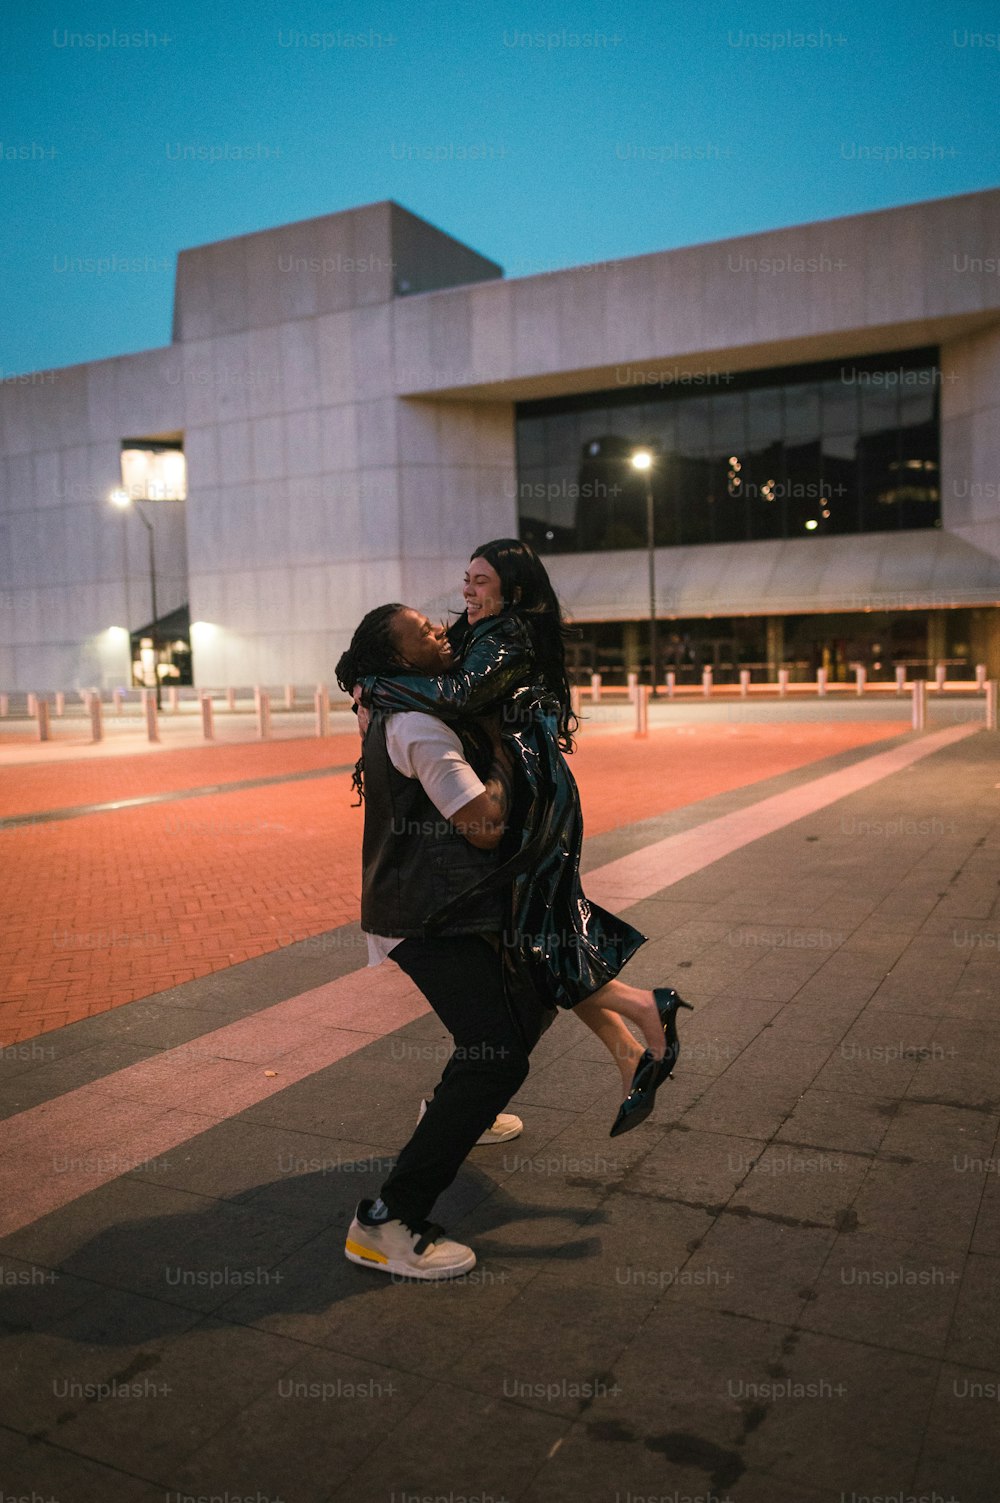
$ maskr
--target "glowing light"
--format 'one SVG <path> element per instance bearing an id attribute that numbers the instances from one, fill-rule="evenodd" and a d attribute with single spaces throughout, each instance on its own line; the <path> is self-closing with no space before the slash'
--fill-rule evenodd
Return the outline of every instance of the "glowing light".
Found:
<path id="1" fill-rule="evenodd" d="M 184 453 L 178 449 L 129 448 L 122 451 L 121 462 L 123 486 L 129 496 L 138 500 L 182 500 L 186 498 L 186 465 Z"/>
<path id="2" fill-rule="evenodd" d="M 640 449 L 634 452 L 631 456 L 631 463 L 633 467 L 640 471 L 648 471 L 652 465 L 652 455 L 648 450 Z"/>
<path id="3" fill-rule="evenodd" d="M 818 526 L 817 520 L 813 519 L 808 519 L 805 524 L 805 528 L 808 530 L 815 530 Z"/>

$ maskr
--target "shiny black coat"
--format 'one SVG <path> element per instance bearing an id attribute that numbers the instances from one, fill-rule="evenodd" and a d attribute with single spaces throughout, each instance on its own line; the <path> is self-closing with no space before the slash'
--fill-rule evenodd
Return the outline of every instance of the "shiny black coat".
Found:
<path id="1" fill-rule="evenodd" d="M 452 721 L 499 712 L 502 736 L 516 768 L 514 807 L 502 851 L 504 860 L 486 883 L 510 887 L 510 908 L 502 944 L 510 987 L 564 1009 L 577 1004 L 616 976 L 646 938 L 638 930 L 585 898 L 579 876 L 583 823 L 577 786 L 558 742 L 558 702 L 536 683 L 533 645 L 522 618 L 508 613 L 483 620 L 466 633 L 462 661 L 448 674 L 435 677 L 410 676 L 367 678 L 362 682 L 362 701 L 375 712 L 424 711 Z M 428 933 L 449 918 L 484 885 L 480 883 L 428 918 Z"/>

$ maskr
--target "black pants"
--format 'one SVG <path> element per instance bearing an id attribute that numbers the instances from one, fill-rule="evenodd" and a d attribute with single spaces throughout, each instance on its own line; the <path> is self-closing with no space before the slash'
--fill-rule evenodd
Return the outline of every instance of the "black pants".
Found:
<path id="1" fill-rule="evenodd" d="M 424 1115 L 379 1192 L 392 1217 L 411 1223 L 427 1220 L 438 1196 L 452 1183 L 471 1148 L 523 1083 L 529 1070 L 528 1051 L 508 1011 L 502 984 L 500 956 L 482 936 L 451 936 L 424 941 L 404 940 L 392 950 L 390 958 L 413 980 L 452 1035 L 455 1047 Z"/>

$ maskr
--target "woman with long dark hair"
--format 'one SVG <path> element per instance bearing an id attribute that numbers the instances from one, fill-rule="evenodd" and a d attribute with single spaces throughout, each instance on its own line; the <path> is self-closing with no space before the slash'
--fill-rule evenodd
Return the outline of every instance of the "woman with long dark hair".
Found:
<path id="1" fill-rule="evenodd" d="M 458 662 L 453 671 L 437 677 L 368 675 L 360 684 L 361 704 L 377 712 L 424 711 L 455 721 L 499 714 L 501 736 L 518 771 L 518 798 L 499 869 L 426 919 L 428 932 L 486 889 L 510 888 L 510 910 L 502 947 L 509 996 L 544 999 L 554 1007 L 574 1009 L 608 1047 L 622 1072 L 626 1095 L 611 1131 L 614 1136 L 640 1123 L 652 1109 L 657 1088 L 669 1077 L 679 1053 L 675 1014 L 689 1005 L 670 987 L 640 990 L 616 978 L 646 937 L 633 927 L 584 897 L 579 872 L 583 827 L 578 791 L 564 754 L 573 751 L 574 716 L 565 662 L 566 623 L 545 567 L 528 543 L 500 538 L 475 550 L 463 580 L 466 609 L 449 633 Z M 636 1024 L 647 1045 L 642 1052 L 623 1020 Z"/>

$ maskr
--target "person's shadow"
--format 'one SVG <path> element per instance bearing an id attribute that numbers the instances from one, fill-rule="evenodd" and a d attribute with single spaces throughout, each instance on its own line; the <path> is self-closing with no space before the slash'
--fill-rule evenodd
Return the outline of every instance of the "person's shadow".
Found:
<path id="1" fill-rule="evenodd" d="M 359 1198 L 376 1195 L 389 1160 L 338 1161 L 331 1169 L 286 1176 L 246 1190 L 232 1199 L 196 1201 L 196 1208 L 106 1226 L 60 1259 L 57 1275 L 0 1288 L 0 1338 L 58 1327 L 59 1335 L 93 1344 L 132 1345 L 180 1333 L 178 1316 L 185 1311 L 253 1325 L 269 1316 L 321 1314 L 384 1283 L 414 1289 L 421 1281 L 385 1277 L 351 1263 L 342 1255 L 345 1235 Z M 517 1264 L 574 1261 L 595 1257 L 599 1249 L 596 1236 L 556 1237 L 526 1244 L 503 1234 L 516 1224 L 544 1220 L 569 1222 L 578 1227 L 606 1219 L 593 1205 L 564 1201 L 547 1206 L 520 1201 L 480 1171 L 466 1165 L 437 1208 L 451 1237 L 472 1243 L 480 1261 L 463 1282 L 488 1285 L 491 1262 L 509 1271 L 491 1275 L 517 1283 Z M 76 1287 L 78 1309 L 109 1289 L 139 1298 L 106 1299 L 103 1318 L 85 1321 L 77 1338 L 63 1298 L 45 1298 L 63 1277 Z"/>

